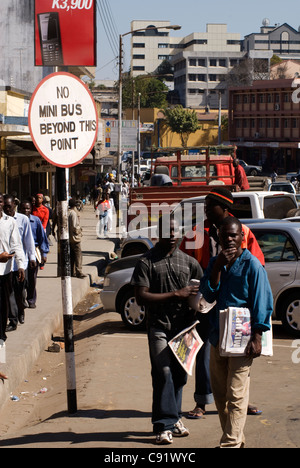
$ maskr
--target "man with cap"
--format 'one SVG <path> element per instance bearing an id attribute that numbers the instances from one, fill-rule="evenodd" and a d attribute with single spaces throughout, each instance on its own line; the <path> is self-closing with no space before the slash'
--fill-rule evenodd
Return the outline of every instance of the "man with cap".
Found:
<path id="1" fill-rule="evenodd" d="M 180 249 L 197 260 L 204 271 L 208 266 L 210 259 L 216 256 L 220 253 L 221 249 L 218 232 L 221 224 L 226 217 L 232 216 L 231 211 L 233 207 L 233 197 L 231 192 L 224 187 L 214 187 L 206 197 L 205 202 L 205 213 L 207 218 L 202 226 L 197 224 L 193 229 L 194 233 L 189 233 L 183 238 Z M 208 315 L 201 314 L 200 323 L 197 329 L 204 343 L 204 344 L 197 356 L 196 365 L 195 383 L 196 385 L 194 397 L 196 404 L 194 410 L 190 411 L 188 417 L 192 419 L 201 419 L 205 413 L 205 405 L 212 404 L 214 400 L 210 385 L 210 374 L 209 370 L 210 350 L 210 344 L 208 338 L 210 325 Z M 265 263 L 264 256 L 254 235 L 250 229 L 246 226 L 242 225 L 243 236 L 242 249 L 248 249 L 260 262 L 264 267 Z M 249 414 L 262 414 L 256 407 L 249 406 Z"/>

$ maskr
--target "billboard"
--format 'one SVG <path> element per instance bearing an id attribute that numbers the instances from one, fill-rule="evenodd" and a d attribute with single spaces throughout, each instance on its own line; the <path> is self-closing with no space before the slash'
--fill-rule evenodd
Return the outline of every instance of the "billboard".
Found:
<path id="1" fill-rule="evenodd" d="M 35 66 L 96 66 L 96 0 L 35 0 Z"/>

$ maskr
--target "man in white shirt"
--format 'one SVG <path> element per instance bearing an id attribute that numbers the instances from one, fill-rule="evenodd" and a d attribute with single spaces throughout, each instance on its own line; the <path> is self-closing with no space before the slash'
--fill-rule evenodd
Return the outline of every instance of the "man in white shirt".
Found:
<path id="1" fill-rule="evenodd" d="M 24 262 L 25 278 L 27 278 L 27 271 L 29 263 L 33 269 L 36 265 L 35 244 L 31 229 L 30 223 L 28 217 L 16 211 L 16 206 L 14 197 L 10 195 L 4 195 L 4 211 L 6 215 L 14 218 L 17 224 L 22 244 L 24 255 Z M 18 266 L 16 261 L 14 260 L 12 280 L 13 290 L 10 296 L 9 324 L 6 331 L 12 331 L 16 329 L 19 321 L 19 323 L 23 324 L 25 319 L 25 297 L 26 291 L 25 287 L 26 279 L 22 283 L 18 279 Z"/>
<path id="2" fill-rule="evenodd" d="M 4 200 L 3 195 L 0 193 L 0 253 L 2 260 L 0 263 L 0 340 L 6 341 L 6 330 L 9 307 L 9 295 L 11 291 L 12 284 L 11 279 L 11 274 L 13 267 L 13 256 L 16 262 L 18 270 L 18 281 L 23 282 L 25 278 L 24 265 L 24 255 L 20 236 L 17 225 L 14 219 L 8 216 L 3 212 Z"/>

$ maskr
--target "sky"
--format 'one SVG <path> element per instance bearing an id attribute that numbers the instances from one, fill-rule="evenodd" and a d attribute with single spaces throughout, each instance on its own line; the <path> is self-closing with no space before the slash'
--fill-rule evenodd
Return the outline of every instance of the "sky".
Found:
<path id="1" fill-rule="evenodd" d="M 240 0 L 155 0 L 98 0 L 97 17 L 97 66 L 96 79 L 118 79 L 118 67 L 117 62 L 119 34 L 124 34 L 130 31 L 132 20 L 164 20 L 169 21 L 173 24 L 179 24 L 183 28 L 179 31 L 169 31 L 172 36 L 183 37 L 194 32 L 206 32 L 206 23 L 227 23 L 229 33 L 241 33 L 241 40 L 245 35 L 255 32 L 259 32 L 264 18 L 270 19 L 270 25 L 287 23 L 297 30 L 300 25 L 300 3 L 296 0 L 252 0 L 247 2 Z M 124 71 L 128 70 L 130 65 L 130 34 L 124 38 L 125 59 L 124 64 Z"/>

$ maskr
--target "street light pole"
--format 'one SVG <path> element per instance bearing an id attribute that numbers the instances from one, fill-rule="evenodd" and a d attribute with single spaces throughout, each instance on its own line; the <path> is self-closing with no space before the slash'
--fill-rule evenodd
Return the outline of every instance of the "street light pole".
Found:
<path id="1" fill-rule="evenodd" d="M 155 27 L 155 26 L 148 28 L 143 28 L 131 31 L 128 32 L 119 36 L 119 104 L 118 109 L 119 107 L 118 114 L 118 180 L 121 184 L 121 172 L 122 150 L 122 102 L 123 82 L 122 78 L 123 70 L 123 37 L 138 32 L 142 31 L 156 29 L 154 30 L 161 29 L 180 30 L 182 26 L 176 25 L 164 26 Z"/>

